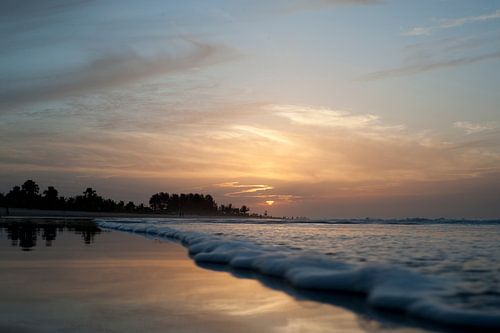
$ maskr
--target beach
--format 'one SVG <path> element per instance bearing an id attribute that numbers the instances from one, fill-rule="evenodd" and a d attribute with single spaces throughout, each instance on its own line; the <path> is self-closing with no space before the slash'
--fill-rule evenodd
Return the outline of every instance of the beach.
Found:
<path id="1" fill-rule="evenodd" d="M 0 2 L 0 333 L 132 332 L 219 333 L 333 333 L 381 332 L 500 333 L 500 39 L 500 0 L 384 1 L 380 0 L 170 1 L 9 0 Z"/>
<path id="2" fill-rule="evenodd" d="M 376 319 L 375 315 L 357 313 L 346 308 L 311 299 L 304 294 L 295 294 L 278 281 L 253 278 L 215 266 L 203 268 L 196 265 L 188 256 L 185 248 L 173 242 L 156 240 L 118 231 L 98 231 L 70 230 L 65 226 L 58 227 L 56 235 L 43 239 L 47 232 L 37 220 L 17 220 L 16 224 L 30 222 L 31 226 L 39 229 L 35 243 L 21 244 L 20 239 L 9 239 L 9 229 L 3 226 L 0 235 L 0 295 L 0 331 L 5 332 L 365 332 L 421 332 L 416 328 Z M 357 303 L 352 300 L 348 303 L 355 308 Z"/>

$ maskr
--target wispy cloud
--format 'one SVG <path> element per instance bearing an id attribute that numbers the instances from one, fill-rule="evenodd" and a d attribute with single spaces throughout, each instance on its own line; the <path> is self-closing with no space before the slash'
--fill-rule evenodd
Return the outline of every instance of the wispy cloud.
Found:
<path id="1" fill-rule="evenodd" d="M 403 35 L 408 36 L 413 36 L 430 35 L 433 29 L 432 27 L 415 27 L 410 30 L 406 32 L 403 33 Z"/>
<path id="2" fill-rule="evenodd" d="M 371 132 L 394 131 L 400 131 L 404 129 L 404 126 L 399 124 L 392 125 L 383 123 L 378 115 L 370 114 L 354 114 L 350 112 L 342 110 L 333 110 L 328 108 L 296 105 L 268 105 L 263 108 L 269 110 L 275 115 L 288 119 L 293 123 L 298 125 L 322 127 L 333 128 L 341 128 L 353 131 L 358 131 L 367 135 L 374 134 Z"/>
<path id="3" fill-rule="evenodd" d="M 73 117 L 38 118 L 30 122 L 27 117 L 20 125 L 12 126 L 5 114 L 0 125 L 0 132 L 11 141 L 0 140 L 0 174 L 11 174 L 13 169 L 20 175 L 48 172 L 60 175 L 72 175 L 119 178 L 125 183 L 132 181 L 154 183 L 158 190 L 177 184 L 217 184 L 204 186 L 204 190 L 219 196 L 230 198 L 232 202 L 256 207 L 272 199 L 276 204 L 293 202 L 297 205 L 321 197 L 332 201 L 336 198 L 378 196 L 394 193 L 395 189 L 412 193 L 411 184 L 424 181 L 448 181 L 476 177 L 499 170 L 500 156 L 497 137 L 491 138 L 489 142 L 465 142 L 462 136 L 451 143 L 430 132 L 416 133 L 402 126 L 387 124 L 382 117 L 374 114 L 349 112 L 321 107 L 273 104 L 272 106 L 254 105 L 230 106 L 231 113 L 214 114 L 201 113 L 209 120 L 191 124 L 152 117 L 158 124 L 152 128 L 148 125 L 131 129 L 125 122 L 116 124 L 103 132 L 101 125 L 87 121 L 79 122 Z M 45 135 L 26 135 L 39 126 L 49 132 Z M 51 133 L 45 123 L 55 123 L 57 130 Z M 137 117 L 150 116 L 145 109 Z M 246 109 L 243 116 L 233 111 Z M 274 136 L 285 140 L 273 140 Z"/>
<path id="4" fill-rule="evenodd" d="M 490 122 L 485 122 L 477 123 L 479 122 L 462 121 L 458 121 L 453 123 L 453 127 L 459 129 L 464 130 L 466 134 L 474 134 L 496 129 L 499 125 L 497 123 L 492 121 Z"/>
<path id="5" fill-rule="evenodd" d="M 460 18 L 452 19 L 443 19 L 439 20 L 439 26 L 442 28 L 449 28 L 462 26 L 469 23 L 480 22 L 498 19 L 500 19 L 500 9 L 492 13 L 475 16 L 469 16 Z"/>
<path id="6" fill-rule="evenodd" d="M 235 125 L 231 127 L 237 131 L 246 133 L 258 136 L 258 137 L 263 138 L 276 142 L 285 144 L 289 144 L 291 142 L 279 132 L 274 130 L 261 128 L 253 126 L 243 125 Z"/>
<path id="7" fill-rule="evenodd" d="M 435 25 L 420 27 L 415 27 L 403 33 L 403 35 L 410 36 L 415 36 L 428 35 L 436 30 L 454 28 L 463 26 L 467 24 L 474 23 L 483 22 L 493 20 L 500 19 L 500 9 L 494 12 L 475 16 L 468 16 L 459 18 L 447 19 L 441 19 L 437 20 L 437 24 Z"/>
<path id="8" fill-rule="evenodd" d="M 339 110 L 334 110 L 326 108 L 318 108 L 306 106 L 290 105 L 271 105 L 266 107 L 277 115 L 288 119 L 297 124 L 306 125 L 352 128 L 350 129 L 364 128 L 374 124 L 379 118 L 375 115 L 370 114 L 358 115 L 354 115 L 348 112 Z"/>
<path id="9" fill-rule="evenodd" d="M 284 203 L 291 203 L 304 198 L 302 196 L 293 194 L 282 194 L 274 193 L 275 187 L 270 185 L 258 184 L 242 184 L 239 182 L 225 182 L 212 185 L 217 188 L 219 188 L 232 190 L 233 191 L 224 193 L 224 196 L 234 198 L 243 198 L 256 200 L 256 204 L 262 206 L 271 205 L 278 202 L 281 204 Z M 270 205 L 269 201 L 273 201 Z"/>
<path id="10" fill-rule="evenodd" d="M 241 184 L 238 182 L 226 182 L 217 184 L 213 186 L 223 188 L 236 189 L 236 191 L 230 192 L 224 195 L 231 197 L 244 195 L 253 194 L 257 192 L 266 191 L 274 189 L 274 187 L 272 186 L 261 184 Z"/>
<path id="11" fill-rule="evenodd" d="M 426 72 L 439 69 L 450 68 L 496 59 L 500 59 L 500 51 L 483 54 L 459 57 L 458 58 L 427 62 L 420 63 L 389 69 L 377 71 L 363 75 L 360 79 L 369 81 L 402 76 L 414 75 L 422 72 Z"/>
<path id="12" fill-rule="evenodd" d="M 191 40 L 187 42 L 191 47 L 191 52 L 174 56 L 167 54 L 162 54 L 152 57 L 144 56 L 129 49 L 122 50 L 118 52 L 104 54 L 90 61 L 85 65 L 78 68 L 67 69 L 58 73 L 53 73 L 49 76 L 41 79 L 34 77 L 26 83 L 17 84 L 8 77 L 0 78 L 0 85 L 7 88 L 0 93 L 0 103 L 5 109 L 23 104 L 62 98 L 75 95 L 79 95 L 89 92 L 95 92 L 105 88 L 116 87 L 135 82 L 139 82 L 149 77 L 156 77 L 188 70 L 200 66 L 204 66 L 234 58 L 237 54 L 224 46 Z"/>
<path id="13" fill-rule="evenodd" d="M 440 151 L 450 146 L 430 133 L 425 134 L 413 133 L 402 126 L 389 124 L 376 115 L 342 112 L 322 107 L 274 104 L 270 106 L 253 106 L 253 115 L 249 112 L 244 116 L 236 113 L 210 114 L 209 121 L 188 124 L 161 118 L 161 112 L 151 118 L 159 123 L 153 128 L 146 123 L 141 127 L 130 128 L 126 122 L 117 123 L 103 131 L 100 124 L 70 117 L 25 119 L 22 124 L 12 127 L 5 115 L 0 130 L 11 142 L 0 143 L 0 164 L 10 169 L 38 168 L 81 173 L 92 172 L 111 175 L 129 175 L 133 177 L 151 177 L 183 179 L 203 179 L 220 180 L 219 184 L 228 180 L 240 182 L 225 184 L 228 193 L 265 194 L 291 194 L 271 192 L 277 179 L 283 182 L 302 182 L 387 180 L 424 179 L 436 177 L 447 177 L 456 166 L 466 169 L 471 165 L 479 165 L 494 156 L 474 156 L 475 151 L 468 151 L 469 158 L 459 161 L 464 148 L 447 155 Z M 48 134 L 30 135 L 39 127 L 43 127 Z M 259 179 L 263 182 L 242 182 L 241 179 Z M 138 120 L 148 113 L 137 113 Z M 58 129 L 53 132 L 48 124 Z"/>

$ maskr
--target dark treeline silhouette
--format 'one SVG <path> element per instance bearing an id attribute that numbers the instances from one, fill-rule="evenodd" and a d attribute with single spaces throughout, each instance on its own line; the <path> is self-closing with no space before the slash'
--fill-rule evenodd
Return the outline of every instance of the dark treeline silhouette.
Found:
<path id="1" fill-rule="evenodd" d="M 101 232 L 97 225 L 89 222 L 83 223 L 74 222 L 65 224 L 58 222 L 46 223 L 16 222 L 0 222 L 0 232 L 6 231 L 8 239 L 11 240 L 11 245 L 16 247 L 19 246 L 24 251 L 29 251 L 37 246 L 37 241 L 39 237 L 45 241 L 45 246 L 50 247 L 57 236 L 57 234 L 66 230 L 71 231 L 81 236 L 82 239 L 85 244 L 90 244 L 93 242 L 95 235 Z"/>
<path id="2" fill-rule="evenodd" d="M 245 204 L 240 208 L 233 207 L 232 204 L 218 206 L 211 195 L 205 195 L 196 193 L 182 194 L 169 194 L 164 192 L 160 192 L 151 196 L 149 203 L 154 212 L 162 212 L 170 214 L 175 214 L 182 215 L 186 213 L 190 214 L 207 215 L 245 216 L 248 216 L 249 209 Z"/>
<path id="3" fill-rule="evenodd" d="M 27 180 L 20 186 L 15 186 L 6 194 L 0 194 L 0 206 L 6 207 L 53 210 L 87 211 L 100 212 L 149 212 L 152 210 L 142 205 L 136 206 L 132 201 L 126 204 L 122 201 L 117 202 L 111 199 L 106 199 L 98 195 L 92 188 L 88 188 L 80 195 L 73 197 L 67 197 L 60 196 L 58 191 L 55 187 L 50 186 L 41 193 L 38 185 L 32 180 Z"/>
<path id="4" fill-rule="evenodd" d="M 149 207 L 142 204 L 137 205 L 133 202 L 116 201 L 99 196 L 94 189 L 88 188 L 80 195 L 72 197 L 66 197 L 60 196 L 58 191 L 55 187 L 50 186 L 41 193 L 38 185 L 32 180 L 27 180 L 20 186 L 15 186 L 6 194 L 0 193 L 0 206 L 8 208 L 21 208 L 51 210 L 78 211 L 105 212 L 144 213 L 156 213 L 183 216 L 184 214 L 203 215 L 248 216 L 249 208 L 244 205 L 240 208 L 234 207 L 230 204 L 226 205 L 218 205 L 214 200 L 212 196 L 195 193 L 183 194 L 169 194 L 164 192 L 160 192 L 152 195 L 149 201 Z"/>

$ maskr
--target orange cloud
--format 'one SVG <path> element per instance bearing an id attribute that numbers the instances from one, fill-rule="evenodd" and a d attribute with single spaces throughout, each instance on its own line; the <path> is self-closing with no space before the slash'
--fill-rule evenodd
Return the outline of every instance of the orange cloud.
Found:
<path id="1" fill-rule="evenodd" d="M 204 190 L 253 206 L 268 201 L 280 202 L 280 207 L 315 202 L 342 199 L 358 200 L 362 197 L 381 197 L 399 194 L 409 195 L 417 190 L 414 184 L 421 182 L 449 182 L 480 178 L 500 171 L 500 152 L 497 144 L 498 133 L 492 131 L 476 132 L 473 142 L 464 138 L 443 137 L 429 132 L 413 132 L 398 124 L 389 124 L 376 115 L 358 114 L 319 107 L 274 104 L 241 106 L 241 112 L 206 113 L 204 118 L 198 120 L 183 122 L 183 118 L 176 118 L 176 122 L 159 117 L 154 127 L 128 128 L 115 127 L 105 131 L 93 127 L 76 128 L 70 119 L 58 118 L 39 119 L 37 125 L 43 126 L 43 122 L 55 122 L 58 128 L 68 128 L 72 131 L 58 133 L 59 139 L 53 140 L 52 135 L 33 137 L 26 134 L 34 129 L 18 128 L 14 130 L 5 123 L 0 125 L 0 130 L 17 142 L 15 146 L 0 142 L 0 171 L 5 174 L 14 170 L 26 173 L 30 171 L 68 173 L 97 177 L 119 177 L 125 179 L 156 179 L 165 184 L 204 184 Z"/>

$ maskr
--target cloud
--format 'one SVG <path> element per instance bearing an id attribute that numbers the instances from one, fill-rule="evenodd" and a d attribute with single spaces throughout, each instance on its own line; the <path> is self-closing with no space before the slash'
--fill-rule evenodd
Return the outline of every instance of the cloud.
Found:
<path id="1" fill-rule="evenodd" d="M 443 19 L 439 20 L 439 27 L 444 28 L 449 28 L 462 26 L 466 24 L 471 23 L 487 21 L 491 20 L 500 19 L 500 10 L 496 10 L 495 12 L 487 14 L 485 14 L 477 16 L 471 16 L 454 19 Z"/>
<path id="2" fill-rule="evenodd" d="M 226 183 L 229 193 L 264 194 L 268 195 L 286 194 L 303 195 L 298 193 L 275 192 L 277 181 L 311 183 L 328 181 L 359 182 L 376 180 L 385 182 L 452 177 L 458 165 L 464 174 L 496 156 L 494 151 L 488 156 L 479 154 L 478 149 L 465 146 L 452 152 L 442 153 L 454 145 L 428 133 L 413 133 L 401 125 L 388 124 L 378 116 L 370 114 L 358 114 L 321 107 L 273 104 L 269 106 L 231 106 L 233 112 L 211 113 L 196 111 L 200 115 L 194 124 L 168 119 L 169 106 L 163 109 L 164 121 L 161 110 L 151 116 L 144 108 L 127 121 L 115 123 L 104 131 L 100 122 L 94 122 L 94 117 L 79 119 L 75 116 L 51 118 L 28 116 L 13 126 L 5 116 L 0 130 L 6 139 L 0 143 L 0 165 L 7 169 L 58 170 L 63 173 L 73 172 L 113 176 L 150 177 L 206 181 L 219 184 Z M 128 122 L 148 118 L 156 125 L 151 127 L 147 122 L 139 127 L 129 127 Z M 118 107 L 120 112 L 128 112 L 126 103 Z M 101 117 L 116 117 L 97 110 Z M 242 114 L 233 111 L 249 109 Z M 35 132 L 41 127 L 46 133 Z M 242 179 L 257 180 L 243 183 Z M 483 147 L 488 150 L 496 147 Z"/>
<path id="3" fill-rule="evenodd" d="M 289 105 L 271 105 L 266 107 L 267 109 L 272 111 L 277 115 L 288 119 L 297 124 L 305 125 L 349 128 L 354 129 L 365 128 L 374 124 L 378 120 L 377 116 L 371 114 L 359 115 L 353 115 L 350 113 L 345 111 L 333 110 L 326 108 L 316 108 L 307 106 Z"/>
<path id="4" fill-rule="evenodd" d="M 453 181 L 477 178 L 500 170 L 500 153 L 496 138 L 491 138 L 490 142 L 459 142 L 465 138 L 443 138 L 431 132 L 415 132 L 398 125 L 389 124 L 376 114 L 341 111 L 329 108 L 287 104 L 218 106 L 222 113 L 200 110 L 201 106 L 193 102 L 193 111 L 183 102 L 182 109 L 200 116 L 191 123 L 190 115 L 187 122 L 160 118 L 169 114 L 171 105 L 167 105 L 157 113 L 149 114 L 146 106 L 131 118 L 103 130 L 100 123 L 92 123 L 93 117 L 80 119 L 75 117 L 26 117 L 12 125 L 6 115 L 1 119 L 0 130 L 5 140 L 0 141 L 0 174 L 30 175 L 49 172 L 60 175 L 86 176 L 90 179 L 119 179 L 123 187 L 132 182 L 153 184 L 156 191 L 171 189 L 174 183 L 178 191 L 186 191 L 186 183 L 203 187 L 203 191 L 214 194 L 218 198 L 230 198 L 233 203 L 258 207 L 269 199 L 277 202 L 276 209 L 290 203 L 297 205 L 320 201 L 329 202 L 414 193 L 413 184 L 420 182 Z M 128 122 L 147 117 L 156 126 L 129 127 Z M 119 112 L 129 112 L 126 98 L 124 104 L 118 107 Z M 114 115 L 97 110 L 95 114 L 113 119 Z M 42 127 L 48 133 L 31 135 L 32 131 Z"/>
<path id="5" fill-rule="evenodd" d="M 259 127 L 243 125 L 234 125 L 233 127 L 235 131 L 244 132 L 254 135 L 259 136 L 257 137 L 268 139 L 268 140 L 284 144 L 289 144 L 290 142 L 286 137 L 282 136 L 280 132 L 274 130 L 259 128 Z"/>
<path id="6" fill-rule="evenodd" d="M 415 27 L 408 31 L 403 33 L 403 35 L 410 36 L 417 36 L 426 35 L 430 35 L 432 30 L 432 27 Z"/>
<path id="7" fill-rule="evenodd" d="M 369 81 L 395 77 L 407 76 L 439 69 L 450 68 L 466 65 L 477 63 L 489 60 L 500 59 L 500 52 L 494 52 L 483 54 L 459 57 L 459 58 L 441 60 L 432 62 L 426 62 L 409 65 L 391 69 L 377 71 L 363 75 L 360 79 Z"/>
<path id="8" fill-rule="evenodd" d="M 458 121 L 453 123 L 453 127 L 455 128 L 464 130 L 466 134 L 473 134 L 480 133 L 486 131 L 492 130 L 497 128 L 498 126 L 496 122 L 486 122 L 480 123 L 465 121 Z"/>
<path id="9" fill-rule="evenodd" d="M 450 19 L 441 19 L 437 20 L 438 24 L 436 25 L 424 27 L 415 27 L 406 32 L 402 34 L 408 36 L 413 36 L 430 35 L 433 31 L 441 29 L 446 29 L 460 27 L 464 25 L 472 23 L 483 22 L 493 20 L 500 19 L 500 10 L 495 10 L 497 11 L 491 13 L 475 16 L 469 16 L 460 18 Z"/>
<path id="10" fill-rule="evenodd" d="M 138 82 L 147 78 L 160 76 L 188 70 L 200 66 L 204 66 L 235 58 L 235 52 L 223 46 L 197 41 L 187 41 L 192 46 L 191 51 L 186 54 L 175 56 L 167 54 L 162 54 L 152 57 L 144 56 L 129 49 L 103 55 L 93 59 L 86 64 L 78 68 L 74 68 L 59 72 L 38 80 L 34 78 L 27 83 L 18 84 L 5 77 L 1 79 L 0 84 L 6 88 L 0 94 L 0 104 L 4 109 L 30 103 L 84 94 L 90 92 L 98 92 L 104 88 L 117 87 L 134 82 Z"/>
<path id="11" fill-rule="evenodd" d="M 231 197 L 246 196 L 251 195 L 249 196 L 255 197 L 255 192 L 267 191 L 275 188 L 272 186 L 260 184 L 249 185 L 247 184 L 241 184 L 238 182 L 225 182 L 223 183 L 215 184 L 214 186 L 223 188 L 236 189 L 236 191 L 224 194 L 226 196 Z"/>
<path id="12" fill-rule="evenodd" d="M 404 129 L 404 126 L 399 124 L 384 124 L 377 115 L 371 114 L 354 114 L 350 112 L 341 110 L 334 110 L 327 108 L 296 105 L 278 105 L 274 104 L 263 107 L 265 109 L 271 111 L 274 115 L 288 119 L 294 124 L 306 126 L 313 126 L 323 128 L 334 128 L 347 130 L 352 132 L 354 131 L 362 135 L 381 138 L 379 134 L 383 132 L 390 133 L 398 132 Z"/>
<path id="13" fill-rule="evenodd" d="M 253 205 L 262 206 L 271 205 L 276 203 L 283 204 L 288 204 L 296 202 L 304 198 L 302 196 L 293 194 L 286 194 L 268 193 L 276 189 L 274 186 L 261 184 L 243 184 L 234 181 L 232 182 L 226 182 L 212 185 L 217 188 L 230 189 L 234 191 L 224 193 L 224 197 L 251 199 L 253 199 Z M 271 204 L 267 203 L 272 200 Z"/>
<path id="14" fill-rule="evenodd" d="M 403 50 L 402 64 L 398 67 L 379 70 L 360 76 L 359 79 L 368 81 L 388 78 L 413 75 L 424 72 L 468 65 L 485 61 L 498 59 L 500 55 L 498 40 L 500 36 L 498 33 L 494 33 L 475 36 L 467 36 L 451 37 L 422 41 L 405 46 Z"/>

